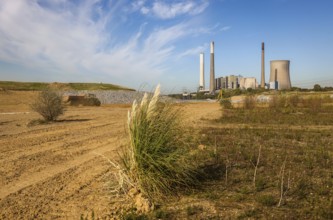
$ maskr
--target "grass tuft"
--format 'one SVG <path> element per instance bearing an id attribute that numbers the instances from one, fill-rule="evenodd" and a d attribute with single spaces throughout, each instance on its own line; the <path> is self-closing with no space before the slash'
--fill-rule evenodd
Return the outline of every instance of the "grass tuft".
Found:
<path id="1" fill-rule="evenodd" d="M 150 97 L 146 94 L 140 103 L 134 102 L 131 109 L 128 113 L 128 128 L 130 143 L 126 148 L 123 155 L 122 160 L 129 176 L 136 187 L 152 201 L 162 197 L 167 194 L 171 194 L 177 191 L 177 187 L 187 187 L 196 183 L 195 173 L 187 157 L 189 148 L 188 134 L 182 123 L 180 109 L 165 103 L 161 103 L 159 99 L 160 87 L 158 86 L 155 91 L 154 95 Z"/>

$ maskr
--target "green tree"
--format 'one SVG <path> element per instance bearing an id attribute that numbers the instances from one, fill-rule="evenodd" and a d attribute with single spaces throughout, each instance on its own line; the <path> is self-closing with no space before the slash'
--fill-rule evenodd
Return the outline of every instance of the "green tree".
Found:
<path id="1" fill-rule="evenodd" d="M 322 89 L 320 85 L 319 84 L 315 84 L 313 90 L 316 91 L 321 91 Z"/>

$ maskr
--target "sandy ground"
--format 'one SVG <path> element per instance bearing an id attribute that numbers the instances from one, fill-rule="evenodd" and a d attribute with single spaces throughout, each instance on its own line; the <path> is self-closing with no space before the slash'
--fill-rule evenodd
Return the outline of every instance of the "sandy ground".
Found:
<path id="1" fill-rule="evenodd" d="M 113 174 L 114 170 L 106 158 L 117 161 L 119 148 L 128 142 L 125 127 L 128 105 L 112 105 L 97 107 L 69 107 L 64 116 L 61 117 L 59 122 L 50 124 L 27 126 L 30 121 L 40 118 L 38 114 L 31 112 L 29 105 L 36 96 L 36 92 L 10 92 L 0 94 L 0 219 L 79 219 L 81 214 L 85 215 L 90 214 L 93 209 L 96 217 L 108 217 L 115 209 L 115 202 L 110 192 L 109 186 L 114 180 Z M 182 105 L 186 115 L 188 124 L 197 127 L 206 123 L 204 119 L 212 119 L 217 118 L 221 115 L 220 106 L 216 103 L 190 103 Z"/>

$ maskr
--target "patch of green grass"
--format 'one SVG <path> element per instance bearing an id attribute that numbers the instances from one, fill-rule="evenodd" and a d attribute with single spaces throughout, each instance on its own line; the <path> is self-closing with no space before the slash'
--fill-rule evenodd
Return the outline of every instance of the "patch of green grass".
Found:
<path id="1" fill-rule="evenodd" d="M 19 90 L 32 91 L 36 90 L 39 91 L 47 89 L 48 85 L 47 83 L 35 82 L 23 82 L 5 81 L 0 81 L 0 88 L 2 88 L 8 90 Z"/>
<path id="2" fill-rule="evenodd" d="M 28 91 L 39 91 L 54 87 L 55 86 L 60 88 L 58 89 L 66 88 L 64 89 L 75 90 L 126 90 L 135 91 L 132 89 L 112 84 L 96 83 L 54 83 L 32 82 L 25 82 L 5 81 L 0 81 L 0 88 L 7 90 Z"/>
<path id="3" fill-rule="evenodd" d="M 238 219 L 244 219 L 253 218 L 260 214 L 260 211 L 257 209 L 247 209 L 249 210 L 245 210 L 244 213 L 240 214 L 237 218 Z"/>
<path id="4" fill-rule="evenodd" d="M 121 219 L 126 220 L 148 220 L 150 219 L 148 215 L 144 214 L 139 214 L 135 212 L 131 212 L 124 214 Z"/>
<path id="5" fill-rule="evenodd" d="M 172 213 L 168 211 L 159 209 L 159 210 L 154 211 L 154 218 L 157 219 L 171 219 L 172 217 Z"/>
<path id="6" fill-rule="evenodd" d="M 258 200 L 256 201 L 265 206 L 271 207 L 269 206 L 275 206 L 278 202 L 277 198 L 272 195 L 262 195 L 258 196 L 256 200 Z"/>
<path id="7" fill-rule="evenodd" d="M 191 216 L 201 213 L 203 211 L 203 207 L 199 205 L 190 205 L 192 206 L 188 206 L 186 209 L 187 216 Z"/>
<path id="8" fill-rule="evenodd" d="M 95 83 L 68 83 L 68 85 L 71 89 L 76 90 L 129 90 L 133 91 L 135 90 L 131 89 L 123 87 L 116 85 L 111 84 Z"/>

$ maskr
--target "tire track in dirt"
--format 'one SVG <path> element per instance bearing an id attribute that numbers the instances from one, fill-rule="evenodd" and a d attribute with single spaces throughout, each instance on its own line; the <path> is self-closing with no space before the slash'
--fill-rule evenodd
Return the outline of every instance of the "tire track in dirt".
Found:
<path id="1" fill-rule="evenodd" d="M 44 152 L 28 156 L 23 156 L 17 160 L 9 161 L 6 166 L 6 170 L 2 171 L 2 175 L 1 180 L 2 184 L 8 184 L 11 182 L 17 181 L 23 173 L 31 173 L 40 171 L 46 167 L 51 166 L 68 161 L 72 160 L 77 157 L 87 153 L 95 150 L 105 145 L 105 143 L 96 145 L 95 143 L 91 145 L 92 147 L 74 150 L 76 149 L 69 151 L 63 151 L 59 150 L 55 152 L 45 151 Z"/>
<path id="2" fill-rule="evenodd" d="M 116 108 L 112 106 L 101 108 L 90 108 L 80 109 L 72 108 L 66 115 L 63 122 L 27 128 L 23 126 L 19 127 L 15 124 L 25 124 L 36 116 L 32 114 L 26 115 L 19 115 L 17 119 L 4 125 L 6 130 L 5 135 L 0 137 L 0 164 L 3 169 L 3 174 L 9 176 L 9 181 L 4 184 L 0 184 L 0 219 L 79 219 L 81 214 L 92 216 L 90 210 L 94 210 L 95 216 L 109 218 L 109 214 L 114 212 L 116 204 L 120 201 L 115 198 L 110 199 L 110 191 L 107 186 L 108 182 L 114 182 L 113 169 L 111 165 L 98 154 L 102 154 L 113 160 L 119 159 L 116 152 L 119 146 L 126 144 L 126 135 L 125 131 L 127 108 Z M 199 118 L 208 116 L 212 111 L 219 113 L 215 105 L 203 106 L 199 104 L 197 106 L 191 105 L 185 108 L 188 112 L 188 121 L 195 121 Z M 10 121 L 12 116 L 6 116 L 5 120 Z M 79 119 L 90 119 L 75 122 Z M 194 126 L 200 125 L 200 122 Z"/>
<path id="3" fill-rule="evenodd" d="M 37 145 L 26 153 L 24 148 L 20 153 L 16 153 L 11 156 L 1 160 L 0 164 L 7 164 L 0 168 L 1 175 L 0 180 L 0 184 L 8 184 L 17 181 L 23 173 L 32 173 L 43 169 L 43 168 L 67 161 L 92 151 L 102 146 L 113 136 L 121 137 L 123 133 L 121 128 L 113 129 L 112 133 L 103 126 L 99 125 L 100 126 L 93 126 L 88 130 L 87 130 L 82 133 L 78 133 L 74 130 L 73 136 L 74 138 L 65 137 L 67 141 L 64 142 L 65 138 L 61 138 L 55 143 L 46 142 L 44 145 Z M 113 126 L 115 123 L 109 124 Z"/>
<path id="4" fill-rule="evenodd" d="M 0 207 L 5 207 L 4 211 L 6 218 L 11 219 L 46 219 L 78 219 L 81 214 L 87 214 L 91 215 L 91 209 L 100 216 L 106 213 L 110 213 L 110 198 L 108 187 L 106 183 L 112 179 L 112 171 L 108 163 L 102 157 L 96 157 L 80 165 L 73 167 L 63 172 L 57 174 L 45 180 L 16 192 L 10 195 L 4 200 L 0 201 Z M 5 219 L 4 214 L 2 219 Z"/>
<path id="5" fill-rule="evenodd" d="M 1 148 L 0 153 L 5 153 L 8 151 L 14 150 L 17 148 L 22 149 L 22 147 L 32 147 L 36 145 L 39 145 L 43 143 L 48 143 L 61 138 L 65 138 L 68 136 L 79 133 L 84 134 L 89 134 L 90 130 L 97 128 L 101 128 L 109 126 L 118 126 L 118 123 L 104 123 L 106 122 L 95 125 L 90 124 L 84 125 L 84 124 L 77 127 L 72 127 L 69 130 L 68 127 L 59 128 L 55 128 L 51 130 L 47 128 L 42 129 L 38 129 L 38 132 L 35 132 L 35 130 L 20 134 L 7 136 L 6 138 L 2 140 L 0 138 L 0 146 L 5 146 Z M 19 142 L 17 141 L 19 138 Z"/>
<path id="6" fill-rule="evenodd" d="M 0 164 L 5 161 L 10 160 L 14 160 L 19 158 L 23 156 L 27 156 L 39 153 L 41 152 L 54 150 L 58 148 L 65 149 L 76 146 L 85 142 L 93 138 L 88 135 L 92 132 L 101 132 L 97 131 L 92 131 L 95 127 L 87 131 L 81 132 L 79 136 L 77 131 L 82 129 L 70 130 L 66 130 L 59 132 L 55 132 L 50 136 L 45 138 L 37 139 L 33 137 L 29 137 L 31 141 L 25 140 L 25 145 L 28 147 L 22 147 L 17 145 L 17 140 L 11 140 L 0 144 L 9 150 L 7 151 L 3 150 L 0 154 Z M 96 136 L 94 138 L 95 139 L 108 137 L 110 134 L 107 129 L 102 135 Z M 111 123 L 107 125 L 118 125 L 114 123 Z M 102 128 L 105 126 L 101 126 L 97 128 Z M 120 128 L 117 132 L 121 132 Z M 14 138 L 19 138 L 18 136 Z M 8 156 L 9 151 L 10 155 Z"/>
<path id="7" fill-rule="evenodd" d="M 110 150 L 110 146 L 113 146 L 113 150 L 116 150 L 121 144 L 119 138 L 113 138 L 108 142 L 107 142 L 102 146 L 94 150 L 94 153 L 90 152 L 77 157 L 73 160 L 68 161 L 61 164 L 52 166 L 48 166 L 47 168 L 37 172 L 33 173 L 26 173 L 20 176 L 15 182 L 1 187 L 0 192 L 0 201 L 11 194 L 21 190 L 31 185 L 33 185 L 45 180 L 53 176 L 70 169 L 81 165 L 90 160 L 98 157 L 98 154 L 104 154 Z"/>

